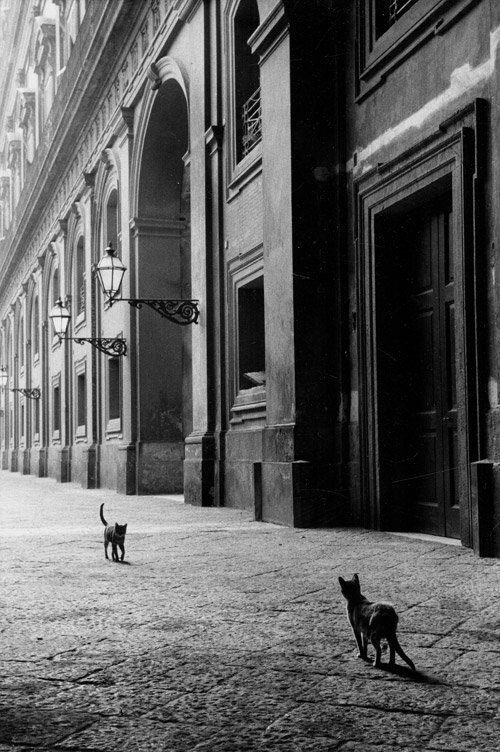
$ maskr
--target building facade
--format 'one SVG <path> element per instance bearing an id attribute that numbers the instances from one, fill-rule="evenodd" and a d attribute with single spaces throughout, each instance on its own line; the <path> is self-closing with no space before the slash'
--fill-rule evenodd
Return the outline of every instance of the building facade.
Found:
<path id="1" fill-rule="evenodd" d="M 497 444 L 496 287 L 496 103 L 500 14 L 487 0 L 360 0 L 356 2 L 268 0 L 27 0 L 19 4 L 3 0 L 1 25 L 8 61 L 1 78 L 0 205 L 0 361 L 4 382 L 0 431 L 3 468 L 136 494 L 183 493 L 187 503 L 252 509 L 256 519 L 298 526 L 353 524 L 455 537 L 483 554 L 498 551 L 495 517 Z M 94 272 L 109 242 L 126 268 L 119 299 L 108 304 Z M 158 300 L 195 301 L 199 315 L 195 323 L 174 323 L 158 313 Z M 49 315 L 59 299 L 71 315 L 65 340 L 55 335 Z M 126 355 L 97 347 L 118 337 L 126 342 Z"/>

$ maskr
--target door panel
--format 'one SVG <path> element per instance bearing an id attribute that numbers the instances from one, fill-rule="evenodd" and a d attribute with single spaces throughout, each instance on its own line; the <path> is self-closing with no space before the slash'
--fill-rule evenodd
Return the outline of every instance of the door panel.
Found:
<path id="1" fill-rule="evenodd" d="M 380 260 L 377 266 L 377 349 L 378 419 L 381 483 L 382 492 L 387 495 L 388 506 L 399 513 L 400 526 L 428 533 L 459 537 L 459 515 L 456 478 L 457 446 L 457 416 L 453 248 L 450 242 L 451 213 L 450 204 L 443 202 L 408 214 L 385 218 L 379 233 Z M 386 252 L 390 247 L 392 251 L 390 259 Z"/>

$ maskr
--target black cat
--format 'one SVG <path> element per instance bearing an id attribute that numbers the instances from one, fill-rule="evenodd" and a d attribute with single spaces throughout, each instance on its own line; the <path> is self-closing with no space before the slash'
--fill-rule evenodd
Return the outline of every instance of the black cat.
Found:
<path id="1" fill-rule="evenodd" d="M 113 525 L 108 525 L 103 515 L 103 511 L 104 503 L 100 507 L 100 518 L 105 527 L 104 534 L 104 547 L 106 559 L 109 559 L 107 550 L 110 542 L 112 546 L 112 560 L 118 562 L 119 560 L 117 548 L 119 546 L 121 553 L 121 561 L 123 561 L 125 553 L 125 548 L 124 544 L 127 527 L 127 524 L 121 525 L 117 523 Z"/>

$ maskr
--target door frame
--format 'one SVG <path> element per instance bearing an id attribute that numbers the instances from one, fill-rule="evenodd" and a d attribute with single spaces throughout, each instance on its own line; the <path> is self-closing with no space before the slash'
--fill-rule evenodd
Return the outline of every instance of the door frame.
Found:
<path id="1" fill-rule="evenodd" d="M 482 285 L 478 252 L 482 223 L 480 213 L 483 178 L 482 151 L 486 104 L 483 99 L 475 101 L 439 125 L 436 131 L 415 147 L 404 152 L 398 157 L 361 176 L 354 184 L 357 234 L 356 251 L 356 279 L 358 338 L 359 418 L 361 498 L 363 525 L 377 529 L 398 527 L 398 521 L 392 519 L 391 509 L 385 504 L 381 485 L 377 391 L 377 332 L 376 328 L 375 223 L 380 213 L 404 200 L 429 191 L 444 178 L 450 179 L 453 216 L 452 225 L 455 267 L 455 295 L 456 375 L 458 426 L 458 460 L 457 485 L 460 504 L 460 532 L 462 544 L 470 547 L 472 543 L 471 486 L 471 463 L 481 458 L 482 440 L 479 419 L 483 397 L 479 388 L 479 375 L 481 370 L 478 314 Z"/>

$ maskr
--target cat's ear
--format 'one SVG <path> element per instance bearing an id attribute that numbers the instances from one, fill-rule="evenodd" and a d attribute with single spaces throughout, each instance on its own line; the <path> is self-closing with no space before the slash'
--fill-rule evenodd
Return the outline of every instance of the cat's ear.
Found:
<path id="1" fill-rule="evenodd" d="M 359 587 L 359 578 L 357 573 L 356 572 L 353 576 L 353 580 Z"/>
<path id="2" fill-rule="evenodd" d="M 346 583 L 344 579 L 343 578 L 339 576 L 338 579 L 339 583 L 341 587 L 344 587 Z"/>
<path id="3" fill-rule="evenodd" d="M 126 531 L 127 527 L 127 524 L 129 523 L 127 523 L 123 526 L 125 531 Z"/>

